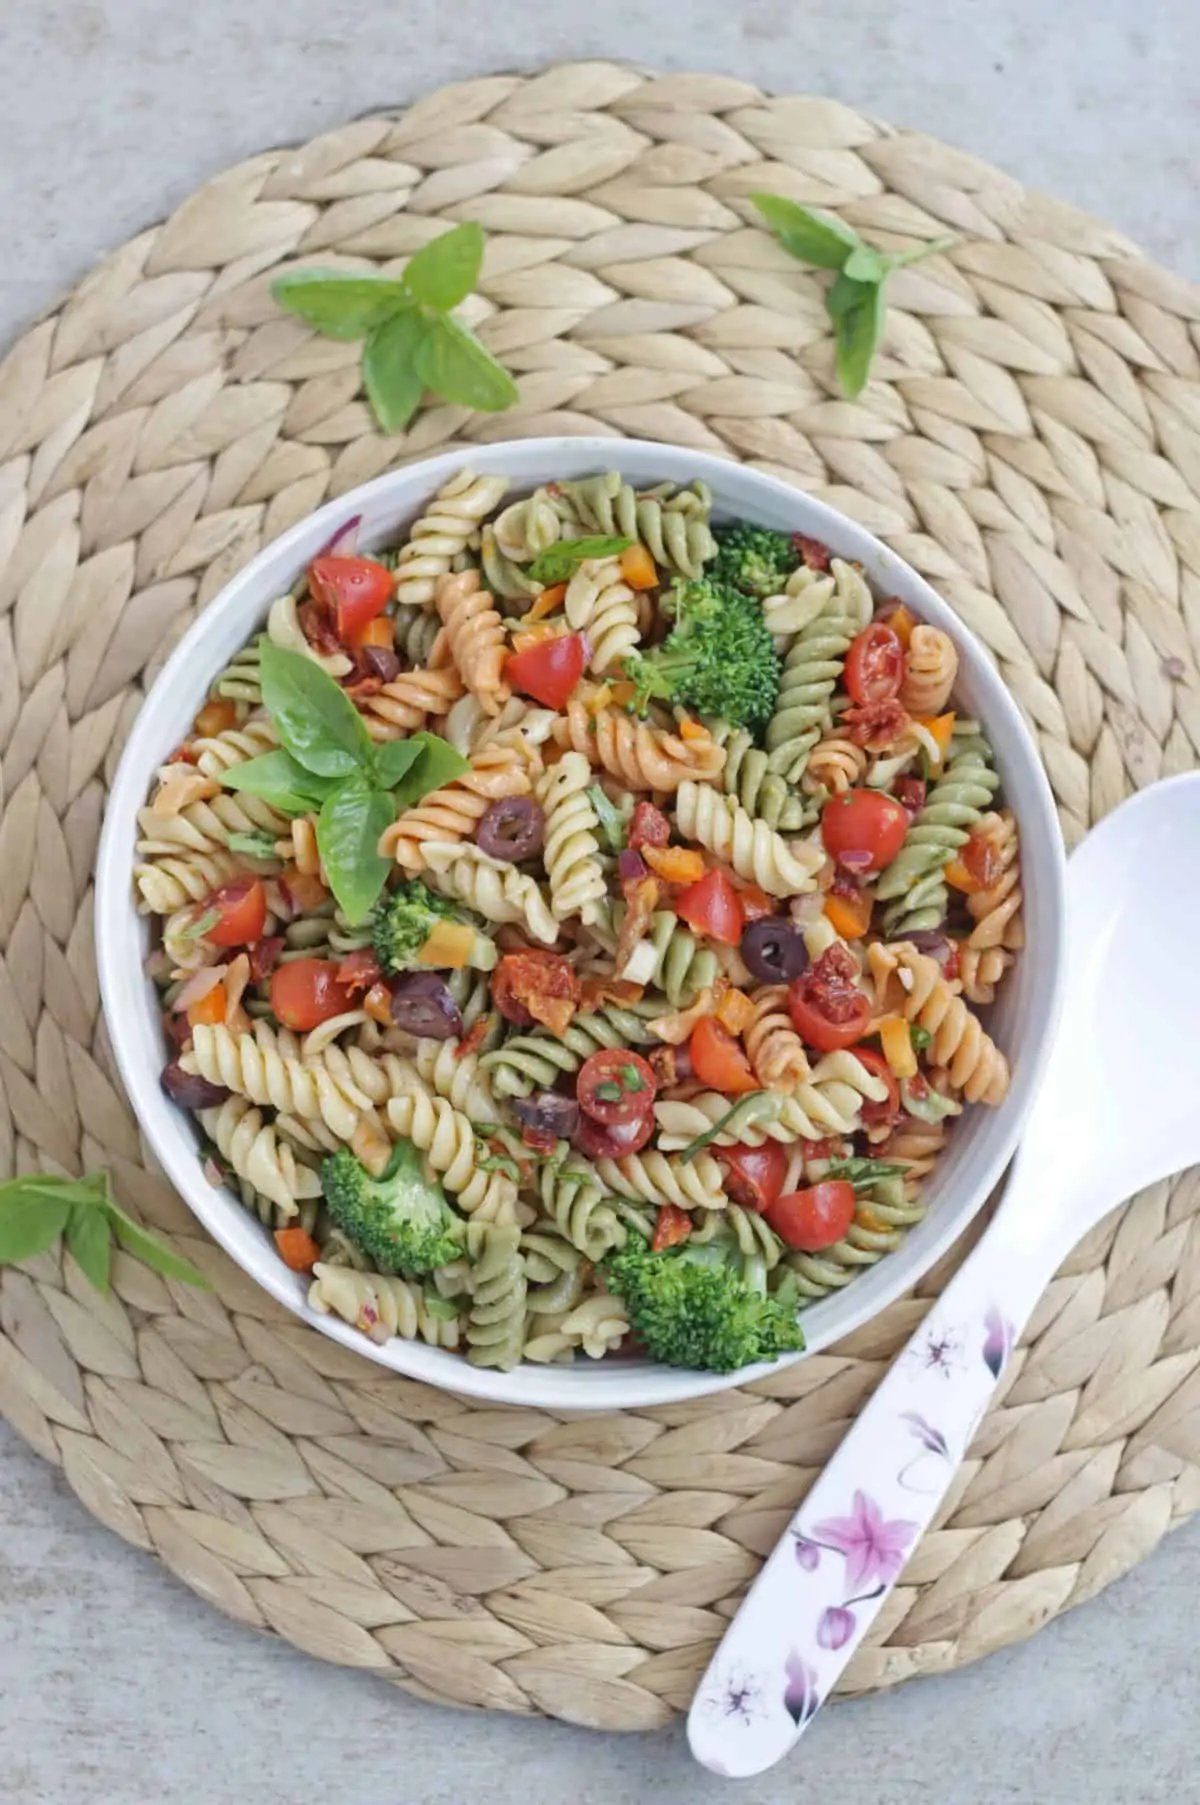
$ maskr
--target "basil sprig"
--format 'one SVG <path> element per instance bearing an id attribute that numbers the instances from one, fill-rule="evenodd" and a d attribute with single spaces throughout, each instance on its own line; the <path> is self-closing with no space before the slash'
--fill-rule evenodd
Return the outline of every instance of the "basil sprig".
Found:
<path id="1" fill-rule="evenodd" d="M 317 850 L 336 900 L 353 926 L 364 920 L 384 886 L 392 862 L 377 852 L 378 839 L 399 813 L 468 770 L 468 762 L 449 743 L 424 729 L 402 740 L 375 744 L 349 697 L 319 664 L 305 655 L 266 641 L 260 649 L 262 696 L 282 747 L 230 768 L 221 779 L 226 786 L 260 796 L 286 815 L 317 813 Z"/>
<path id="2" fill-rule="evenodd" d="M 520 398 L 514 379 L 452 311 L 471 293 L 480 275 L 485 235 L 477 222 L 465 222 L 436 238 L 415 253 L 398 279 L 319 268 L 287 272 L 272 284 L 272 294 L 277 304 L 327 336 L 342 340 L 365 339 L 361 368 L 367 397 L 381 428 L 388 433 L 400 433 L 412 418 L 426 389 L 451 403 L 481 411 L 503 411 Z"/>
<path id="3" fill-rule="evenodd" d="M 50 1249 L 64 1234 L 69 1249 L 89 1282 L 102 1293 L 109 1289 L 112 1239 L 145 1265 L 166 1276 L 205 1290 L 212 1288 L 204 1273 L 166 1246 L 119 1207 L 112 1193 L 110 1174 L 102 1170 L 75 1180 L 37 1172 L 0 1183 L 0 1265 L 22 1262 Z"/>
<path id="4" fill-rule="evenodd" d="M 885 290 L 891 272 L 947 249 L 957 242 L 954 237 L 943 237 L 898 254 L 884 252 L 864 241 L 854 229 L 835 217 L 813 211 L 781 196 L 759 191 L 748 196 L 771 232 L 789 254 L 816 267 L 839 272 L 826 294 L 826 306 L 835 329 L 837 375 L 845 396 L 855 400 L 867 382 L 872 360 L 882 338 L 886 311 Z"/>
<path id="5" fill-rule="evenodd" d="M 561 540 L 537 555 L 528 566 L 528 574 L 534 581 L 549 586 L 568 579 L 582 561 L 616 556 L 630 547 L 633 542 L 625 537 L 597 535 L 567 540 Z"/>

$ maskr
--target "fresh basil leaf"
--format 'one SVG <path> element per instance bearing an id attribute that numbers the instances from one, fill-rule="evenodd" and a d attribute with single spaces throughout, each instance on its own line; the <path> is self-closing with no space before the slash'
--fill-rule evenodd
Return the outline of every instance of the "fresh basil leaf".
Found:
<path id="1" fill-rule="evenodd" d="M 189 941 L 201 939 L 220 921 L 220 909 L 212 908 L 204 911 L 201 915 L 179 931 L 179 938 Z"/>
<path id="2" fill-rule="evenodd" d="M 902 1175 L 906 1169 L 904 1165 L 863 1156 L 852 1156 L 846 1158 L 830 1160 L 822 1175 L 822 1180 L 844 1180 L 850 1182 L 856 1191 L 869 1189 L 879 1180 Z"/>
<path id="3" fill-rule="evenodd" d="M 853 229 L 835 217 L 815 212 L 783 197 L 759 191 L 748 196 L 768 227 L 791 255 L 822 268 L 841 269 L 849 253 L 863 245 L 863 241 Z"/>
<path id="4" fill-rule="evenodd" d="M 837 276 L 827 292 L 826 305 L 830 317 L 835 323 L 851 310 L 861 305 L 865 295 L 865 286 L 843 271 Z"/>
<path id="5" fill-rule="evenodd" d="M 848 399 L 855 400 L 866 385 L 872 360 L 882 338 L 885 313 L 884 284 L 862 285 L 862 297 L 836 320 L 836 369 L 840 385 Z"/>
<path id="6" fill-rule="evenodd" d="M 319 777 L 292 758 L 288 752 L 280 749 L 250 759 L 223 772 L 221 779 L 224 786 L 259 796 L 283 813 L 291 815 L 305 814 L 320 806 L 336 780 Z"/>
<path id="7" fill-rule="evenodd" d="M 376 745 L 373 766 L 373 774 L 377 787 L 390 791 L 427 752 L 424 744 L 420 739 L 410 738 Z"/>
<path id="8" fill-rule="evenodd" d="M 855 281 L 869 283 L 878 283 L 885 279 L 892 265 L 890 257 L 863 242 L 851 252 L 842 267 L 842 275 Z"/>
<path id="9" fill-rule="evenodd" d="M 362 338 L 382 319 L 409 300 L 402 282 L 352 272 L 316 269 L 287 272 L 272 283 L 271 293 L 277 304 L 326 335 L 343 341 Z"/>
<path id="10" fill-rule="evenodd" d="M 229 834 L 228 845 L 230 851 L 257 859 L 272 859 L 276 857 L 276 842 L 270 834 L 263 832 L 248 831 Z"/>
<path id="11" fill-rule="evenodd" d="M 320 858 L 335 898 L 353 926 L 364 920 L 381 892 L 393 862 L 377 853 L 378 839 L 394 819 L 394 807 L 386 792 L 371 787 L 363 773 L 355 773 L 337 788 L 323 805 L 317 823 L 317 844 Z"/>
<path id="12" fill-rule="evenodd" d="M 65 1199 L 30 1187 L 20 1178 L 0 1185 L 0 1265 L 24 1261 L 51 1248 L 67 1225 L 71 1206 Z"/>
<path id="13" fill-rule="evenodd" d="M 95 1204 L 76 1203 L 71 1209 L 66 1231 L 67 1246 L 88 1280 L 98 1291 L 107 1292 L 109 1288 L 111 1228 L 103 1209 Z"/>
<path id="14" fill-rule="evenodd" d="M 709 1129 L 695 1139 L 682 1150 L 679 1157 L 682 1164 L 688 1164 L 721 1133 L 732 1129 L 736 1121 L 739 1130 L 755 1121 L 774 1120 L 778 1115 L 783 1101 L 779 1094 L 766 1091 L 754 1091 L 738 1097 L 728 1110 L 711 1125 Z"/>
<path id="15" fill-rule="evenodd" d="M 421 742 L 422 754 L 398 785 L 393 788 L 392 805 L 398 810 L 412 806 L 433 791 L 443 787 L 469 770 L 469 761 L 460 755 L 448 742 L 424 729 L 410 736 L 408 744 Z"/>
<path id="16" fill-rule="evenodd" d="M 123 1211 L 110 1194 L 103 1205 L 104 1211 L 122 1248 L 146 1266 L 168 1278 L 172 1278 L 204 1290 L 212 1289 L 210 1280 L 190 1262 L 175 1253 Z"/>
<path id="17" fill-rule="evenodd" d="M 411 303 L 372 328 L 363 352 L 362 367 L 365 390 L 378 423 L 386 433 L 401 432 L 416 412 L 424 387 L 415 362 L 416 350 L 427 325 L 419 311 Z"/>
<path id="18" fill-rule="evenodd" d="M 458 305 L 472 292 L 480 273 L 484 250 L 484 233 L 477 222 L 467 221 L 441 234 L 414 254 L 404 269 L 403 282 L 417 300 L 427 306 L 446 312 Z"/>
<path id="19" fill-rule="evenodd" d="M 361 716 L 340 686 L 314 660 L 268 641 L 260 650 L 263 700 L 285 749 L 307 770 L 324 777 L 345 777 L 370 763 L 374 747 Z"/>
<path id="20" fill-rule="evenodd" d="M 913 1049 L 918 1053 L 928 1048 L 932 1040 L 932 1035 L 929 1029 L 918 1023 L 912 1023 L 910 1027 L 910 1038 Z"/>
<path id="21" fill-rule="evenodd" d="M 597 535 L 568 540 L 561 540 L 538 555 L 528 566 L 528 574 L 534 581 L 549 585 L 566 580 L 583 561 L 615 556 L 627 549 L 633 542 L 627 538 Z"/>
<path id="22" fill-rule="evenodd" d="M 416 351 L 416 369 L 424 385 L 450 403 L 488 412 L 502 411 L 520 399 L 514 379 L 486 349 L 469 329 L 451 317 L 434 317 L 428 321 Z"/>

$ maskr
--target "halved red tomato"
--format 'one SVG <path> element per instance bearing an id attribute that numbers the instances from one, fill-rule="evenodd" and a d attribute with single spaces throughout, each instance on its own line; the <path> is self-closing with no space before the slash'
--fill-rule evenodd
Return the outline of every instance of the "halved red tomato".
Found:
<path id="1" fill-rule="evenodd" d="M 306 1033 L 337 1015 L 348 1011 L 354 1007 L 353 992 L 338 980 L 338 966 L 334 961 L 315 958 L 302 958 L 279 965 L 270 977 L 270 1007 L 281 1025 L 298 1033 Z"/>
<path id="2" fill-rule="evenodd" d="M 727 873 L 719 868 L 713 868 L 698 882 L 690 885 L 676 896 L 674 903 L 675 913 L 698 932 L 725 944 L 736 945 L 740 940 L 744 924 L 744 915 L 739 895 Z"/>
<path id="3" fill-rule="evenodd" d="M 386 568 L 371 558 L 332 556 L 317 557 L 309 567 L 308 576 L 310 590 L 315 600 L 332 617 L 338 638 L 345 643 L 383 611 L 393 593 L 393 577 Z"/>
<path id="4" fill-rule="evenodd" d="M 795 1029 L 810 1047 L 823 1052 L 849 1047 L 861 1039 L 870 1019 L 871 1009 L 869 999 L 857 983 L 858 966 L 847 948 L 837 942 L 823 953 L 813 966 L 788 986 L 788 1008 Z"/>
<path id="5" fill-rule="evenodd" d="M 765 1212 L 780 1195 L 788 1166 L 788 1154 L 779 1142 L 768 1139 L 760 1148 L 741 1145 L 714 1149 L 726 1168 L 725 1189 L 732 1200 L 743 1207 Z"/>
<path id="6" fill-rule="evenodd" d="M 210 896 L 204 907 L 205 913 L 216 910 L 218 918 L 203 936 L 213 945 L 224 948 L 242 947 L 258 940 L 262 935 L 266 914 L 266 894 L 262 881 L 256 878 L 237 879 L 221 887 Z"/>
<path id="7" fill-rule="evenodd" d="M 896 696 L 902 686 L 906 671 L 905 653 L 898 634 L 884 622 L 875 620 L 854 639 L 847 653 L 844 672 L 845 685 L 853 702 L 860 705 L 885 701 Z"/>
<path id="8" fill-rule="evenodd" d="M 583 637 L 576 632 L 545 639 L 519 652 L 509 655 L 505 662 L 505 678 L 513 688 L 532 697 L 548 708 L 562 710 L 583 674 L 586 658 Z"/>
<path id="9" fill-rule="evenodd" d="M 739 1094 L 760 1088 L 746 1055 L 738 1041 L 711 1017 L 704 1017 L 695 1025 L 689 1041 L 689 1052 L 695 1076 L 709 1088 L 728 1094 Z"/>
<path id="10" fill-rule="evenodd" d="M 826 851 L 847 870 L 859 876 L 881 870 L 895 858 L 903 846 L 909 824 L 908 814 L 900 802 L 883 792 L 864 788 L 855 788 L 829 798 L 822 811 L 821 832 Z"/>
<path id="11" fill-rule="evenodd" d="M 802 1252 L 816 1253 L 842 1240 L 852 1224 L 855 1210 L 855 1192 L 852 1184 L 843 1180 L 827 1180 L 805 1189 L 783 1195 L 765 1212 L 767 1222 L 788 1246 Z"/>

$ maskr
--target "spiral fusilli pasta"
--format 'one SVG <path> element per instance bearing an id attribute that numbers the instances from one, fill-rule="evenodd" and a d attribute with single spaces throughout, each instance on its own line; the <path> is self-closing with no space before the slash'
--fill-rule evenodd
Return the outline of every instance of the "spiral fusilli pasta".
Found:
<path id="1" fill-rule="evenodd" d="M 281 1143 L 273 1127 L 264 1121 L 260 1111 L 242 1097 L 232 1096 L 218 1106 L 198 1112 L 202 1129 L 236 1173 L 290 1219 L 296 1216 L 302 1199 L 320 1195 L 320 1177 L 305 1165 L 298 1163 L 288 1147 Z"/>
<path id="2" fill-rule="evenodd" d="M 308 1306 L 319 1314 L 334 1314 L 380 1344 L 394 1337 L 423 1341 L 431 1346 L 454 1350 L 461 1344 L 457 1315 L 435 1314 L 418 1282 L 321 1262 L 314 1267 L 314 1278 L 308 1293 Z"/>
<path id="3" fill-rule="evenodd" d="M 470 570 L 445 576 L 438 582 L 435 605 L 443 622 L 452 659 L 465 686 L 488 714 L 496 715 L 511 692 L 502 677 L 507 648 L 503 623 L 487 590 L 480 587 L 479 573 Z"/>
<path id="4" fill-rule="evenodd" d="M 466 904 L 491 923 L 522 925 L 534 939 L 553 946 L 558 937 L 558 924 L 536 879 L 490 857 L 474 845 L 427 842 L 423 850 L 428 879 L 438 890 Z"/>
<path id="5" fill-rule="evenodd" d="M 929 791 L 924 805 L 911 824 L 902 849 L 881 874 L 876 890 L 877 900 L 890 904 L 883 916 L 885 928 L 890 937 L 938 927 L 944 918 L 948 901 L 943 870 L 991 802 L 999 780 L 991 765 L 988 750 L 971 722 L 955 727 L 944 773 Z"/>
<path id="6" fill-rule="evenodd" d="M 561 744 L 569 745 L 635 791 L 672 792 L 686 779 L 709 783 L 719 777 L 726 761 L 726 753 L 709 736 L 686 743 L 676 735 L 604 706 L 590 714 L 584 703 L 572 697 L 554 735 Z"/>
<path id="7" fill-rule="evenodd" d="M 708 786 L 684 779 L 676 794 L 676 819 L 680 832 L 729 864 L 738 875 L 774 896 L 799 895 L 814 887 L 814 874 L 823 862 L 823 853 L 814 843 L 787 842 L 764 821 L 755 819 L 737 802 Z"/>
<path id="8" fill-rule="evenodd" d="M 930 1058 L 935 1066 L 945 1068 L 951 1084 L 967 1101 L 998 1105 L 1008 1090 L 1009 1074 L 1007 1061 L 958 992 L 957 984 L 947 979 L 936 959 L 920 952 L 910 943 L 901 941 L 885 946 L 877 943 L 868 949 L 868 963 L 883 1008 L 895 1007 L 905 1019 L 925 1029 L 931 1035 Z"/>
<path id="9" fill-rule="evenodd" d="M 834 558 L 832 568 L 834 581 L 821 608 L 794 638 L 784 661 L 776 708 L 765 735 L 772 768 L 793 783 L 799 782 L 813 746 L 832 726 L 831 700 L 851 641 L 870 623 L 874 602 L 865 579 L 854 567 Z"/>
<path id="10" fill-rule="evenodd" d="M 637 602 L 633 591 L 623 579 L 616 557 L 582 561 L 568 581 L 564 604 L 566 620 L 573 631 L 586 632 L 590 650 L 589 669 L 598 674 L 614 671 L 636 649 L 639 639 Z"/>
<path id="11" fill-rule="evenodd" d="M 570 750 L 537 779 L 533 790 L 546 818 L 543 854 L 547 873 L 553 914 L 560 920 L 576 914 L 585 926 L 597 921 L 608 888 L 599 859 L 598 818 L 586 791 L 592 780 L 588 760 L 581 754 Z"/>
<path id="12" fill-rule="evenodd" d="M 917 717 L 938 716 L 947 705 L 958 674 L 958 652 L 949 636 L 939 628 L 919 623 L 912 630 L 907 653 L 906 673 L 900 693 L 900 702 L 910 714 Z"/>
<path id="13" fill-rule="evenodd" d="M 521 1231 L 516 1225 L 499 1226 L 492 1222 L 472 1221 L 467 1227 L 467 1254 L 472 1268 L 472 1291 L 467 1329 L 468 1361 L 475 1365 L 510 1371 L 521 1359 L 525 1327 L 526 1276 L 520 1252 Z"/>
<path id="14" fill-rule="evenodd" d="M 407 541 L 395 558 L 396 602 L 402 606 L 417 605 L 429 610 L 434 605 L 437 583 L 455 567 L 455 560 L 463 553 L 485 517 L 492 512 L 507 490 L 507 478 L 496 476 L 477 477 L 465 468 L 449 480 L 438 492 L 425 511 L 413 524 Z"/>

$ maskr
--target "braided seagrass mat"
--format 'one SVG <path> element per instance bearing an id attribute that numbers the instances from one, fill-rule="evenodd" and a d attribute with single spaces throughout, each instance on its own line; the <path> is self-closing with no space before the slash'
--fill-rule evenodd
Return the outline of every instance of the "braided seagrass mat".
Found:
<path id="1" fill-rule="evenodd" d="M 69 1257 L 45 1256 L 0 1278 L 0 1408 L 98 1518 L 231 1616 L 435 1700 L 551 1715 L 615 1730 L 654 1727 L 680 1710 L 759 1561 L 939 1285 L 938 1275 L 852 1339 L 763 1383 L 695 1403 L 597 1418 L 482 1407 L 389 1375 L 303 1327 L 230 1265 L 151 1166 L 118 1087 L 98 1005 L 89 888 L 108 772 L 164 653 L 240 564 L 311 508 L 394 464 L 461 441 L 552 432 L 636 434 L 737 457 L 800 485 L 868 525 L 927 576 L 993 652 L 1039 739 L 1070 840 L 1134 787 L 1194 764 L 1200 740 L 1200 297 L 1112 231 L 955 150 L 880 126 L 828 99 L 776 98 L 721 76 L 654 77 L 597 63 L 471 82 L 226 172 L 98 267 L 0 363 L 0 1071 L 5 1168 L 111 1166 L 119 1194 L 212 1274 L 211 1296 L 172 1286 L 118 1254 L 113 1296 L 91 1292 Z M 845 1680 L 858 1693 L 954 1666 L 1025 1635 L 1127 1571 L 1200 1502 L 1200 1188 L 1194 1175 L 1156 1187 L 1089 1236 L 1051 1286 L 946 1506 Z M 364 260 L 384 268 L 464 217 L 490 233 L 476 319 L 521 382 L 521 406 L 496 419 L 431 406 L 403 440 L 379 435 L 359 391 L 358 347 L 318 338 L 271 306 L 267 283 L 282 264 Z M 860 403 L 838 394 L 819 282 L 750 225 L 746 193 L 760 187 L 830 208 L 885 245 L 956 231 L 958 248 L 895 279 L 884 352 Z"/>

